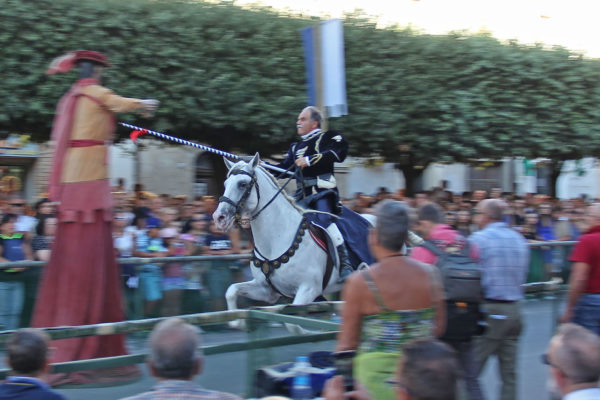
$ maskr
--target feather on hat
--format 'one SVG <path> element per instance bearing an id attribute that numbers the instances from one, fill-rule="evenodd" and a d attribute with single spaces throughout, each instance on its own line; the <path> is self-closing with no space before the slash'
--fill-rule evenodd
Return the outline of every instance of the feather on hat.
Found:
<path id="1" fill-rule="evenodd" d="M 110 67 L 107 57 L 103 54 L 95 51 L 83 50 L 77 50 L 79 51 L 70 52 L 54 59 L 45 73 L 49 75 L 59 73 L 69 72 L 79 60 L 87 60 L 96 62 L 106 67 Z"/>

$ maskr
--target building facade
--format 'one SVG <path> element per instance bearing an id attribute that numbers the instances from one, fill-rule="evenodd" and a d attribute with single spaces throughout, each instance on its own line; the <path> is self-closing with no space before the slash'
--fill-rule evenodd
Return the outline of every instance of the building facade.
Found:
<path id="1" fill-rule="evenodd" d="M 196 195 L 211 195 L 218 196 L 222 193 L 226 170 L 221 157 L 192 147 L 170 145 L 154 139 L 145 139 L 137 145 L 128 140 L 112 145 L 109 151 L 109 162 L 111 182 L 115 186 L 119 178 L 124 179 L 126 188 L 132 189 L 135 183 L 142 183 L 144 190 L 158 194 L 185 195 L 190 199 Z M 425 191 L 440 186 L 454 193 L 497 187 L 505 191 L 522 195 L 526 193 L 549 193 L 548 178 L 550 173 L 547 160 L 506 159 L 499 161 L 482 161 L 473 165 L 459 164 L 431 164 L 423 173 L 422 186 Z M 30 203 L 46 195 L 49 173 L 51 166 L 51 147 L 49 143 L 40 144 L 30 143 L 28 135 L 10 135 L 0 142 L 0 196 L 6 197 L 12 193 L 22 193 Z M 336 177 L 342 198 L 352 198 L 357 193 L 374 194 L 382 188 L 394 192 L 405 187 L 403 174 L 391 164 L 377 160 L 348 157 L 345 162 L 336 165 Z M 587 158 L 582 160 L 565 162 L 557 184 L 557 196 L 561 198 L 573 198 L 583 194 L 589 198 L 599 198 L 600 174 L 597 159 Z"/>

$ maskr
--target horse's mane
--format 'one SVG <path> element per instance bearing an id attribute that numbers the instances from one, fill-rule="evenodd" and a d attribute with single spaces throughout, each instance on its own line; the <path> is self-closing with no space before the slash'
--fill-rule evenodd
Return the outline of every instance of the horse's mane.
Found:
<path id="1" fill-rule="evenodd" d="M 281 194 L 294 208 L 302 214 L 303 214 L 307 211 L 297 204 L 295 200 L 284 190 L 282 189 Z M 263 172 L 276 189 L 279 190 L 281 187 L 276 179 L 267 169 L 260 165 L 258 165 L 258 169 Z"/>

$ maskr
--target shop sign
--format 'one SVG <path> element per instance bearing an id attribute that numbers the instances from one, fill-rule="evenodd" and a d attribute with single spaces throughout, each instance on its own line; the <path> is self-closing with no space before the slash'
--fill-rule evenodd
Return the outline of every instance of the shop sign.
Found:
<path id="1" fill-rule="evenodd" d="M 4 139 L 0 140 L 0 156 L 21 157 L 39 157 L 39 145 L 30 141 L 30 135 L 22 134 L 10 134 Z"/>

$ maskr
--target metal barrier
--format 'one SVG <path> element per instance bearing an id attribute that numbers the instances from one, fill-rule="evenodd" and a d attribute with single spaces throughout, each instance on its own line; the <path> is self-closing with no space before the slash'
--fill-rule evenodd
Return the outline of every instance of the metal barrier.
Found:
<path id="1" fill-rule="evenodd" d="M 139 319 L 169 315 L 219 311 L 225 309 L 224 293 L 229 284 L 248 279 L 247 264 L 240 264 L 239 260 L 250 260 L 251 254 L 147 258 L 134 257 L 117 259 L 119 264 L 133 266 L 140 277 L 139 287 L 133 288 L 123 285 L 127 319 Z M 530 243 L 531 252 L 529 273 L 527 279 L 526 291 L 531 294 L 541 291 L 539 282 L 549 282 L 560 278 L 566 284 L 570 273 L 570 264 L 567 260 L 570 248 L 577 242 L 572 241 L 564 242 L 548 242 Z M 172 301 L 174 311 L 163 309 L 159 312 L 158 307 L 154 310 L 144 310 L 144 291 L 145 268 L 150 265 L 167 264 L 169 263 L 182 263 L 187 268 L 185 285 L 190 285 L 180 291 L 177 298 Z M 0 281 L 22 281 L 26 283 L 25 292 L 25 304 L 19 319 L 19 326 L 28 326 L 35 299 L 37 285 L 40 277 L 40 268 L 46 264 L 40 261 L 18 262 L 0 263 Z M 26 267 L 34 267 L 27 273 L 9 273 L 3 271 Z M 261 304 L 242 299 L 247 303 L 241 303 L 242 309 Z M 164 295 L 169 291 L 160 289 Z M 2 321 L 0 317 L 0 329 L 2 329 Z"/>
<path id="2" fill-rule="evenodd" d="M 321 302 L 301 306 L 285 305 L 262 307 L 252 309 L 185 315 L 177 316 L 191 324 L 200 326 L 242 319 L 246 322 L 247 341 L 200 347 L 206 356 L 231 352 L 248 351 L 247 373 L 251 373 L 261 366 L 269 364 L 269 360 L 265 358 L 265 352 L 256 352 L 256 350 L 296 344 L 334 340 L 339 327 L 338 323 L 298 315 L 339 312 L 342 302 Z M 53 340 L 79 337 L 130 333 L 150 330 L 165 318 L 161 318 L 98 324 L 82 326 L 71 326 L 44 328 Z M 65 373 L 84 370 L 118 367 L 144 363 L 148 353 L 134 354 L 52 364 L 52 373 Z M 270 322 L 286 323 L 298 325 L 306 329 L 315 329 L 324 331 L 296 336 L 282 336 L 266 338 L 265 334 Z M 0 346 L 7 341 L 13 331 L 0 331 Z M 250 374 L 248 381 L 247 394 L 250 395 L 253 388 L 253 380 Z M 0 379 L 4 379 L 10 370 L 0 370 Z"/>
<path id="3" fill-rule="evenodd" d="M 121 266 L 128 265 L 133 267 L 140 280 L 137 288 L 129 288 L 124 281 L 122 286 L 126 305 L 126 319 L 140 319 L 146 317 L 159 317 L 164 315 L 185 314 L 224 310 L 224 291 L 230 283 L 245 280 L 246 277 L 236 276 L 244 267 L 239 264 L 239 260 L 248 260 L 252 257 L 249 253 L 225 255 L 143 258 L 138 257 L 118 258 L 117 261 Z M 193 287 L 189 288 L 181 288 L 181 294 L 182 300 L 177 303 L 176 312 L 164 313 L 156 311 L 148 314 L 144 313 L 144 296 L 142 286 L 146 268 L 152 265 L 157 266 L 161 264 L 167 265 L 171 263 L 181 263 L 187 271 L 186 285 L 194 280 Z M 25 286 L 25 303 L 21 315 L 12 319 L 19 319 L 19 326 L 27 326 L 29 323 L 41 274 L 41 268 L 46 264 L 41 261 L 19 261 L 15 262 L 0 263 L 0 282 L 22 282 Z M 206 290 L 200 290 L 200 283 L 203 279 Z M 5 317 L 0 315 L 0 331 Z M 15 269 L 27 269 L 20 272 L 7 272 Z M 159 286 L 156 290 L 166 293 Z M 247 304 L 251 306 L 256 304 Z"/>
<path id="4" fill-rule="evenodd" d="M 339 312 L 341 302 L 315 303 L 304 306 L 282 305 L 249 309 L 192 314 L 179 316 L 188 322 L 196 325 L 223 324 L 236 319 L 246 320 L 247 341 L 201 347 L 206 355 L 243 351 L 248 351 L 247 371 L 250 373 L 259 367 L 270 364 L 264 352 L 258 350 L 294 344 L 334 340 L 337 332 L 339 323 L 292 315 L 320 312 Z M 164 318 L 141 319 L 74 327 L 45 328 L 53 339 L 138 332 L 150 330 Z M 65 372 L 122 366 L 143 363 L 147 355 L 143 353 L 95 359 L 66 362 L 53 365 L 53 372 Z M 119 264 L 130 264 L 140 266 L 150 263 L 184 262 L 189 263 L 196 262 L 250 259 L 247 253 L 221 256 L 164 257 L 160 258 L 118 258 Z M 559 276 L 540 282 L 529 282 L 524 285 L 524 289 L 527 294 L 550 296 L 553 300 L 553 313 L 557 317 L 559 299 L 557 295 L 564 287 Z M 307 329 L 320 329 L 324 331 L 298 336 L 285 336 L 266 338 L 266 332 L 269 322 L 292 323 Z M 530 244 L 531 250 L 571 246 L 577 242 L 547 242 Z M 17 267 L 42 267 L 44 262 L 13 262 L 0 264 L 0 271 Z M 0 331 L 0 346 L 5 343 L 11 331 Z M 252 376 L 249 375 L 247 393 L 250 396 L 253 383 Z M 0 370 L 0 378 L 4 378 L 9 370 Z M 561 273 L 566 267 L 564 261 L 560 266 Z M 9 274 L 3 272 L 0 276 L 0 281 Z"/>
<path id="5" fill-rule="evenodd" d="M 187 263 L 213 261 L 230 261 L 247 260 L 251 259 L 251 254 L 231 254 L 227 255 L 190 256 L 145 258 L 139 257 L 118 258 L 117 262 L 121 265 L 129 264 L 130 265 L 159 264 L 175 262 L 182 262 Z M 569 248 L 578 242 L 575 241 L 550 241 L 546 242 L 541 242 L 527 243 L 532 250 L 543 250 L 546 248 Z M 20 261 L 12 262 L 0 263 L 0 271 L 8 270 L 13 268 L 32 267 L 43 267 L 46 263 L 42 261 Z"/>
<path id="6" fill-rule="evenodd" d="M 196 256 L 184 256 L 162 257 L 151 258 L 133 257 L 117 258 L 118 264 L 136 264 L 136 265 L 152 263 L 183 262 L 194 262 L 220 260 L 235 260 L 250 259 L 252 254 L 230 254 L 228 255 L 218 255 Z M 17 261 L 15 262 L 8 262 L 0 263 L 0 271 L 13 268 L 24 267 L 43 267 L 46 263 L 42 261 Z"/>

